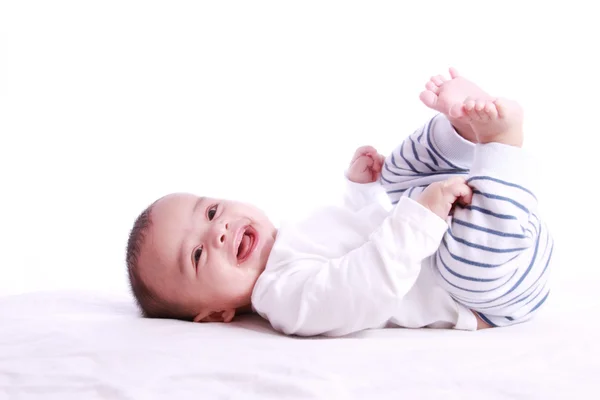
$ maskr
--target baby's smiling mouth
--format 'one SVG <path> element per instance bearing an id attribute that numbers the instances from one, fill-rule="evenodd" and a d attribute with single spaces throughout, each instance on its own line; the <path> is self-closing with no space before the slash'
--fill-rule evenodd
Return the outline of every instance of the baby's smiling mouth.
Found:
<path id="1" fill-rule="evenodd" d="M 249 226 L 245 227 L 239 244 L 238 245 L 237 253 L 236 255 L 238 263 L 241 263 L 248 259 L 254 249 L 256 240 L 256 236 L 255 232 L 253 228 Z"/>

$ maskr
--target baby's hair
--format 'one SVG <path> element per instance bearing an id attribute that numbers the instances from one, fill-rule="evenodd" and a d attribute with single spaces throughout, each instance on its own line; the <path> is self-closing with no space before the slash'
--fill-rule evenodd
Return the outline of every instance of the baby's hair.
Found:
<path id="1" fill-rule="evenodd" d="M 139 260 L 141 251 L 144 245 L 146 236 L 151 228 L 152 224 L 151 214 L 153 206 L 156 202 L 144 210 L 136 219 L 130 233 L 127 245 L 126 258 L 130 287 L 138 306 L 141 310 L 143 316 L 147 318 L 166 318 L 188 320 L 192 320 L 193 316 L 188 313 L 179 305 L 162 298 L 149 285 L 140 272 Z"/>
<path id="2" fill-rule="evenodd" d="M 152 222 L 150 216 L 152 209 L 152 204 L 137 217 L 131 230 L 129 236 L 126 253 L 126 261 L 131 291 L 144 317 L 153 317 L 155 313 L 152 305 L 154 296 L 152 292 L 140 275 L 139 270 L 139 259 L 142 247 L 145 241 L 145 237 L 149 230 Z"/>

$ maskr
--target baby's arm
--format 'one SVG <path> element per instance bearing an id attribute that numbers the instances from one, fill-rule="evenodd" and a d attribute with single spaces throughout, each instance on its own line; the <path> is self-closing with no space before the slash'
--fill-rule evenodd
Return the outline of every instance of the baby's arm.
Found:
<path id="1" fill-rule="evenodd" d="M 281 247 L 271 262 L 270 270 L 262 275 L 255 288 L 252 299 L 255 310 L 270 322 L 274 328 L 285 333 L 304 336 L 319 335 L 339 336 L 371 328 L 382 327 L 393 315 L 398 308 L 398 303 L 414 284 L 420 272 L 422 261 L 435 252 L 447 227 L 444 220 L 413 200 L 404 197 L 365 244 L 336 259 L 308 254 L 303 257 Z"/>
<path id="2" fill-rule="evenodd" d="M 460 136 L 449 121 L 442 113 L 433 118 L 407 138 L 386 158 L 383 166 L 380 181 L 393 204 L 397 203 L 401 196 L 416 198 L 431 183 L 445 180 L 452 177 L 467 175 L 471 167 L 475 145 Z"/>

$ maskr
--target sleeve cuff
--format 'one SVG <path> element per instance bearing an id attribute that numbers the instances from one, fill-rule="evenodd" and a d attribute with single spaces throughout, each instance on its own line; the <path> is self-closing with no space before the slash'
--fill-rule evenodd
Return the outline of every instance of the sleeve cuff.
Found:
<path id="1" fill-rule="evenodd" d="M 403 195 L 393 211 L 393 217 L 405 220 L 406 221 L 431 237 L 434 241 L 440 241 L 448 228 L 448 223 L 437 215 L 416 201 L 406 196 Z"/>
<path id="2" fill-rule="evenodd" d="M 446 158 L 453 163 L 463 167 L 468 167 L 473 159 L 475 144 L 465 139 L 458 134 L 446 116 L 442 114 L 433 118 L 430 129 L 432 141 L 436 149 Z"/>
<path id="3" fill-rule="evenodd" d="M 472 311 L 458 303 L 456 303 L 457 309 L 458 314 L 457 319 L 454 329 L 472 331 L 477 331 L 477 319 Z"/>
<path id="4" fill-rule="evenodd" d="M 363 184 L 350 181 L 348 178 L 345 178 L 345 183 L 346 187 L 345 191 L 347 199 L 347 204 L 350 204 L 357 208 L 361 208 L 371 203 L 376 202 L 389 211 L 391 208 L 391 204 L 389 198 L 382 185 L 378 181 Z"/>

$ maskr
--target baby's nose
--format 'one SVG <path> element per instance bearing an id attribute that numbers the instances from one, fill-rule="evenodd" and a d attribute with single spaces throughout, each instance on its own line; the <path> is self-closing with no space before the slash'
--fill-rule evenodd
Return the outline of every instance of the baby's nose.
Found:
<path id="1" fill-rule="evenodd" d="M 225 244 L 228 228 L 228 224 L 226 223 L 221 228 L 217 234 L 217 245 L 221 246 L 221 245 Z"/>

